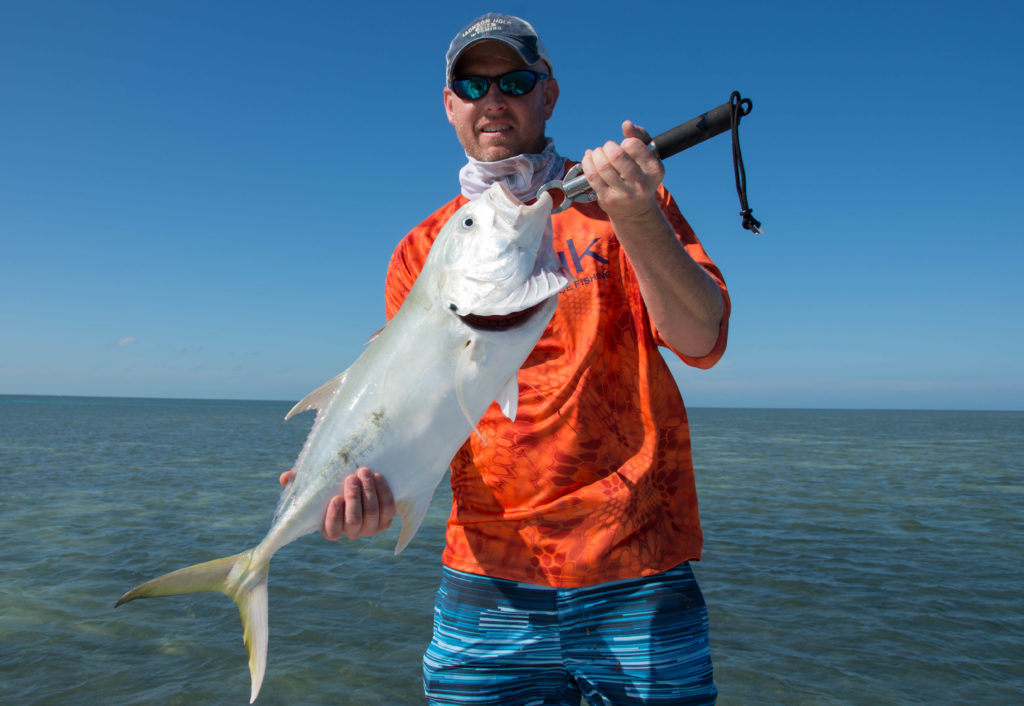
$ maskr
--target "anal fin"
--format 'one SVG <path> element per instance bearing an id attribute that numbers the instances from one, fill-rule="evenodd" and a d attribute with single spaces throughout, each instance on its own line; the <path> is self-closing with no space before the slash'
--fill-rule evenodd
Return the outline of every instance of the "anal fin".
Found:
<path id="1" fill-rule="evenodd" d="M 407 546 L 422 524 L 436 488 L 436 484 L 415 498 L 399 500 L 396 504 L 396 509 L 402 520 L 402 529 L 395 550 L 396 556 Z M 438 474 L 438 483 L 443 476 L 443 472 Z"/>

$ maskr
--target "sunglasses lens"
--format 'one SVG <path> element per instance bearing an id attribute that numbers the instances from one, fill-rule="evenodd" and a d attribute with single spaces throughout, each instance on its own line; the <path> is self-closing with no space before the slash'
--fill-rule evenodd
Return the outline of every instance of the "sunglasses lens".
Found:
<path id="1" fill-rule="evenodd" d="M 489 85 L 488 79 L 481 77 L 470 77 L 468 78 L 456 80 L 452 82 L 452 89 L 459 97 L 465 100 L 477 100 L 487 93 Z"/>
<path id="2" fill-rule="evenodd" d="M 498 80 L 498 84 L 501 91 L 507 95 L 518 96 L 529 93 L 535 86 L 537 79 L 537 75 L 529 71 L 514 71 L 503 75 Z"/>
<path id="3" fill-rule="evenodd" d="M 492 81 L 496 82 L 500 91 L 506 95 L 513 96 L 522 96 L 532 91 L 538 80 L 545 80 L 550 77 L 546 74 L 536 73 L 529 70 L 516 70 L 495 78 L 479 77 L 470 77 L 453 80 L 450 87 L 460 99 L 474 101 L 486 95 Z"/>

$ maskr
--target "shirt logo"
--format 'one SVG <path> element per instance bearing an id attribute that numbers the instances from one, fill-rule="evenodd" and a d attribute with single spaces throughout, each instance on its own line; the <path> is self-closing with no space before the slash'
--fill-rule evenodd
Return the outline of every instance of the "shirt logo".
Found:
<path id="1" fill-rule="evenodd" d="M 572 238 L 566 239 L 567 251 L 558 251 L 557 255 L 565 271 L 577 275 L 576 279 L 562 289 L 561 293 L 569 292 L 577 288 L 592 284 L 603 279 L 608 279 L 612 276 L 605 268 L 601 268 L 592 274 L 584 275 L 584 258 L 591 258 L 600 265 L 609 265 L 610 261 L 592 250 L 599 241 L 599 238 L 594 238 L 581 252 Z M 569 264 L 569 257 L 572 261 L 572 269 Z"/>
<path id="2" fill-rule="evenodd" d="M 578 250 L 574 240 L 570 238 L 567 239 L 568 251 L 572 259 L 574 267 L 573 271 L 576 275 L 583 273 L 583 257 L 590 257 L 602 264 L 609 264 L 609 260 L 590 250 L 598 243 L 599 238 L 594 238 L 581 254 Z M 565 252 L 559 251 L 557 254 L 562 265 L 567 271 L 570 271 Z"/>

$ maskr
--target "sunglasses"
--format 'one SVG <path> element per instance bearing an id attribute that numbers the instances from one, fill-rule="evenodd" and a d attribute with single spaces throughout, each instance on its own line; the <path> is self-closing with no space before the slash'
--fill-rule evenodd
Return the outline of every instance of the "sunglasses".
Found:
<path id="1" fill-rule="evenodd" d="M 548 74 L 523 69 L 509 72 L 497 77 L 489 77 L 473 76 L 452 80 L 449 86 L 458 97 L 464 100 L 476 101 L 486 95 L 492 82 L 495 82 L 501 92 L 509 96 L 520 96 L 530 93 L 538 82 L 551 78 Z"/>

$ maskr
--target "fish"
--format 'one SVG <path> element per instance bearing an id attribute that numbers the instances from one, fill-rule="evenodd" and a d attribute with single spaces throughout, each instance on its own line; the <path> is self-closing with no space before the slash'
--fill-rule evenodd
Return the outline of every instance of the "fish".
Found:
<path id="1" fill-rule="evenodd" d="M 392 491 L 402 523 L 394 554 L 399 554 L 417 533 L 436 488 L 454 457 L 491 405 L 497 403 L 505 417 L 515 419 L 519 393 L 518 372 L 554 314 L 560 290 L 570 282 L 552 246 L 551 199 L 545 191 L 531 206 L 521 203 L 503 184 L 496 184 L 460 208 L 448 219 L 431 247 L 423 267 L 400 308 L 347 369 L 309 394 L 289 411 L 285 419 L 310 410 L 317 413 L 295 464 L 293 480 L 283 489 L 269 531 L 256 546 L 244 552 L 183 568 L 138 585 L 122 595 L 116 607 L 139 598 L 211 591 L 223 592 L 234 600 L 240 613 L 251 678 L 250 704 L 256 700 L 265 676 L 268 644 L 268 580 L 270 559 L 282 546 L 321 529 L 330 499 L 341 492 L 343 479 L 362 465 L 382 474 Z"/>

